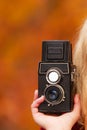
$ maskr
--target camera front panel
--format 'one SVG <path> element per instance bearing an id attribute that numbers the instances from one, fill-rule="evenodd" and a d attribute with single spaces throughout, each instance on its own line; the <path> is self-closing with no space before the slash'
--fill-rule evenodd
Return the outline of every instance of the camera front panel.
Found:
<path id="1" fill-rule="evenodd" d="M 67 112 L 71 110 L 71 105 L 72 107 L 71 102 L 72 104 L 71 98 L 72 100 L 71 95 L 72 88 L 71 83 L 71 76 L 70 63 L 45 63 L 41 62 L 39 63 L 38 76 L 38 82 L 39 98 L 42 95 L 46 96 L 45 97 L 45 101 L 39 106 L 39 110 L 40 112 L 49 113 L 56 113 Z"/>

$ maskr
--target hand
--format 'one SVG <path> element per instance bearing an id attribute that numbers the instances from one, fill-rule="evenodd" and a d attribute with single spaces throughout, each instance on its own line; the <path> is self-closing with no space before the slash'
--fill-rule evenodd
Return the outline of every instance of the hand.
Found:
<path id="1" fill-rule="evenodd" d="M 31 109 L 33 117 L 36 123 L 47 130 L 71 130 L 73 126 L 78 120 L 80 117 L 80 104 L 79 95 L 76 94 L 74 98 L 74 107 L 72 111 L 64 114 L 60 116 L 55 116 L 49 115 L 43 114 L 45 113 L 38 112 L 38 106 L 44 101 L 45 97 L 43 96 L 42 95 L 39 99 L 38 96 L 38 92 L 36 89 L 34 96 L 34 100 L 31 106 Z"/>

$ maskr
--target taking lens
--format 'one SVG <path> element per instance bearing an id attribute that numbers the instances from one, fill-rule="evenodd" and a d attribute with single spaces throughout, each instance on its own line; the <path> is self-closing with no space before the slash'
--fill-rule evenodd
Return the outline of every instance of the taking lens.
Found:
<path id="1" fill-rule="evenodd" d="M 59 85 L 48 85 L 45 90 L 44 92 L 45 98 L 46 101 L 51 104 L 54 105 L 61 103 L 63 101 L 64 101 L 65 96 L 64 98 L 64 92 L 63 88 Z"/>
<path id="2" fill-rule="evenodd" d="M 51 90 L 47 92 L 49 93 L 48 94 L 49 100 L 50 100 L 54 101 L 55 100 L 59 97 L 59 92 L 55 90 Z"/>

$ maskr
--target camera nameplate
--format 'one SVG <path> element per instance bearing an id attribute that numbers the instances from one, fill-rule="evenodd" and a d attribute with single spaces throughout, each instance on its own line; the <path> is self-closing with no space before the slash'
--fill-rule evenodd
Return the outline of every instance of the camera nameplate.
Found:
<path id="1" fill-rule="evenodd" d="M 54 69 L 55 67 L 58 68 L 61 72 L 63 74 L 69 74 L 69 63 L 40 63 L 39 66 L 39 74 L 46 74 L 46 73 L 49 69 L 53 67 Z M 45 69 L 43 70 L 44 65 L 45 65 Z M 48 66 L 52 65 L 51 66 L 51 67 Z M 62 66 L 63 66 L 63 67 L 62 68 Z M 63 68 L 64 67 L 66 68 Z"/>

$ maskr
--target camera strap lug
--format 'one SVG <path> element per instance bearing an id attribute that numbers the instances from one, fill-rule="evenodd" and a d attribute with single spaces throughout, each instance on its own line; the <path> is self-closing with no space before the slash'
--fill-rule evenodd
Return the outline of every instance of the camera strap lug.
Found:
<path id="1" fill-rule="evenodd" d="M 77 70 L 75 65 L 72 65 L 71 68 L 71 81 L 74 82 L 76 81 L 77 77 Z"/>

